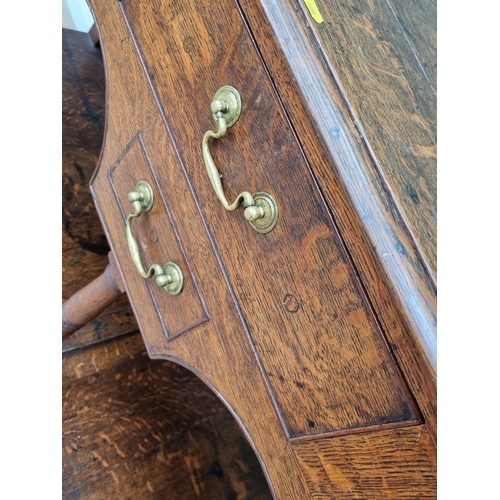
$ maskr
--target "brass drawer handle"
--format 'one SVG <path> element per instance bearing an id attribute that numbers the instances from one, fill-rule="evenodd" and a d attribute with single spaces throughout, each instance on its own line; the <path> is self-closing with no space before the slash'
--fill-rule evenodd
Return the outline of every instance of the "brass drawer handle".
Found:
<path id="1" fill-rule="evenodd" d="M 164 288 L 170 295 L 177 295 L 182 290 L 183 284 L 183 274 L 179 267 L 173 262 L 168 262 L 163 268 L 158 264 L 152 264 L 148 272 L 145 271 L 141 259 L 138 245 L 132 233 L 131 224 L 132 219 L 139 217 L 142 214 L 150 211 L 154 203 L 153 192 L 151 187 L 148 182 L 141 180 L 136 186 L 135 191 L 128 193 L 128 199 L 134 208 L 134 213 L 128 215 L 126 222 L 126 230 L 128 245 L 132 259 L 138 271 L 143 278 L 148 279 L 155 275 L 155 281 L 158 286 Z"/>
<path id="2" fill-rule="evenodd" d="M 219 89 L 215 95 L 211 104 L 211 110 L 218 128 L 217 132 L 209 130 L 204 135 L 202 143 L 203 156 L 210 181 L 217 196 L 225 208 L 229 211 L 237 210 L 242 201 L 245 208 L 244 215 L 254 229 L 261 233 L 267 233 L 275 227 L 278 217 L 278 209 L 274 198 L 267 193 L 260 191 L 252 195 L 246 191 L 239 194 L 231 205 L 226 198 L 222 187 L 221 176 L 214 162 L 209 149 L 209 142 L 211 138 L 218 139 L 224 136 L 229 128 L 237 122 L 242 110 L 241 99 L 237 90 L 229 86 L 224 86 Z"/>

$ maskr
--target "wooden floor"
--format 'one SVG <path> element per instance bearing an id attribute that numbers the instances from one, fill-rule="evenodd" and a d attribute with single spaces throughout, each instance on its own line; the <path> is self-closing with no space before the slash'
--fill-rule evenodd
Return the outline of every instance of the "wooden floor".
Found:
<path id="1" fill-rule="evenodd" d="M 122 297 L 95 320 L 63 343 L 62 380 L 63 413 L 62 418 L 62 498 L 67 499 L 218 499 L 268 499 L 272 497 L 256 457 L 231 414 L 212 392 L 189 371 L 172 363 L 150 360 L 126 297 Z M 104 128 L 105 90 L 104 72 L 100 50 L 94 47 L 88 35 L 63 29 L 63 169 L 63 236 L 63 301 L 100 274 L 106 266 L 109 248 L 94 207 L 88 186 L 99 157 Z"/>

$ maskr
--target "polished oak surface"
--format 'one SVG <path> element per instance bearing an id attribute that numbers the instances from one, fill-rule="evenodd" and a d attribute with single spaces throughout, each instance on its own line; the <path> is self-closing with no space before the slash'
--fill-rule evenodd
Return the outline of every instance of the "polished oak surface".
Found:
<path id="1" fill-rule="evenodd" d="M 272 5 L 225 2 L 105 2 L 94 0 L 92 6 L 100 32 L 107 68 L 107 124 L 105 144 L 92 185 L 96 206 L 122 271 L 127 291 L 151 357 L 175 360 L 198 374 L 231 409 L 256 451 L 276 498 L 320 498 L 324 494 L 357 498 L 375 476 L 400 478 L 370 492 L 370 498 L 399 498 L 402 490 L 422 498 L 431 498 L 435 491 L 435 370 L 432 331 L 433 286 L 410 229 L 372 159 L 369 145 L 352 122 L 352 111 L 322 63 L 314 63 L 320 52 L 334 65 L 333 55 L 317 46 L 314 58 L 301 51 L 315 34 L 303 20 L 304 12 L 285 5 L 278 14 Z M 244 218 L 242 209 L 226 213 L 212 190 L 200 151 L 203 133 L 215 127 L 209 107 L 214 94 L 223 85 L 233 85 L 242 95 L 243 111 L 238 123 L 223 138 L 209 144 L 229 200 L 243 190 L 267 191 L 277 200 L 281 218 L 269 234 L 255 233 Z M 180 295 L 172 297 L 138 274 L 128 251 L 124 220 L 132 208 L 126 196 L 142 178 L 152 184 L 156 201 L 152 211 L 133 222 L 144 263 L 175 261 L 187 279 Z M 312 64 L 313 86 L 327 80 L 318 114 L 310 113 L 311 101 L 304 99 L 305 74 L 297 62 Z M 365 468 L 362 461 L 377 450 L 385 458 L 395 443 L 405 443 L 401 455 L 395 454 L 381 467 Z M 399 246 L 390 250 L 398 257 L 381 259 L 380 250 L 397 236 Z M 363 174 L 353 188 L 349 168 Z M 288 55 L 291 46 L 300 49 L 295 64 Z M 343 472 L 353 475 L 349 483 L 337 484 Z M 408 463 L 425 464 L 424 471 L 413 472 Z M 360 202 L 372 213 L 359 217 Z M 348 455 L 344 471 L 335 465 Z M 407 292 L 422 291 L 415 302 Z M 414 431 L 425 438 L 413 442 Z M 288 29 L 293 38 L 282 36 Z"/>
<path id="2" fill-rule="evenodd" d="M 420 258 L 407 225 L 374 163 L 366 141 L 359 133 L 350 103 L 347 99 L 341 83 L 325 62 L 326 56 L 317 42 L 305 7 L 299 2 L 276 0 L 271 3 L 248 2 L 242 0 L 247 20 L 253 33 L 259 33 L 259 48 L 306 157 L 342 235 L 343 241 L 356 266 L 372 306 L 401 369 L 420 406 L 434 441 L 436 432 L 436 294 L 435 285 L 424 262 Z M 422 37 L 435 44 L 428 33 Z M 399 43 L 407 44 L 407 38 L 403 37 Z M 355 24 L 348 24 L 349 29 L 357 29 Z M 422 28 L 425 33 L 427 25 L 422 22 Z"/>
<path id="3" fill-rule="evenodd" d="M 436 213 L 437 195 L 437 181 L 436 158 L 437 153 L 436 96 L 436 7 L 430 1 L 395 1 L 377 0 L 361 7 L 357 1 L 329 2 L 318 0 L 318 8 L 327 13 L 323 24 L 312 23 L 311 27 L 341 85 L 350 104 L 359 131 L 368 144 L 380 173 L 392 194 L 396 206 L 412 234 L 420 255 L 435 283 L 437 276 L 437 217 Z"/>
<path id="4" fill-rule="evenodd" d="M 417 418 L 404 392 L 376 325 L 371 318 L 358 282 L 305 162 L 280 109 L 247 30 L 230 2 L 219 2 L 209 18 L 201 4 L 185 5 L 177 15 L 177 4 L 151 4 L 124 1 L 125 14 L 161 101 L 167 103 L 179 99 L 177 73 L 163 71 L 168 67 L 183 67 L 182 96 L 185 106 L 164 106 L 163 110 L 196 195 L 203 207 L 208 226 L 245 318 L 249 333 L 289 434 L 293 437 Z M 199 154 L 200 137 L 213 125 L 210 109 L 211 97 L 223 83 L 223 78 L 238 89 L 243 98 L 242 116 L 225 138 L 211 143 L 212 153 L 221 169 L 226 190 L 237 194 L 244 186 L 251 191 L 266 190 L 277 200 L 280 212 L 279 223 L 271 233 L 262 235 L 253 231 L 240 213 L 225 213 L 218 204 Z M 206 37 L 199 40 L 200 50 L 186 53 L 176 40 L 189 31 L 190 23 L 205 26 Z M 179 30 L 178 36 L 152 40 L 147 33 L 161 31 Z M 187 283 L 182 302 L 192 309 L 196 303 L 188 296 L 190 287 Z M 229 28 L 218 34 L 217 23 L 222 23 Z M 334 395 L 330 387 L 333 379 L 339 387 Z M 173 19 L 167 27 L 160 20 Z M 225 68 L 213 75 L 213 67 Z M 220 53 L 225 60 L 214 60 Z M 166 255 L 172 255 L 172 250 L 165 248 Z M 133 180 L 122 184 L 124 190 Z M 356 356 L 359 363 L 349 363 Z M 349 312 L 344 317 L 338 311 Z M 279 330 L 279 335 L 268 334 Z"/>
<path id="5" fill-rule="evenodd" d="M 104 500 L 122 498 L 191 500 L 199 495 L 205 499 L 237 498 L 251 500 L 272 498 L 257 459 L 236 421 L 213 392 L 188 370 L 170 362 L 150 360 L 126 296 L 122 296 L 87 325 L 63 341 L 62 378 L 62 498 Z M 87 34 L 62 29 L 63 51 L 63 270 L 62 296 L 71 302 L 87 284 L 98 278 L 108 264 L 106 239 L 92 200 L 88 183 L 95 169 L 103 132 L 105 105 L 104 70 L 100 53 Z M 79 315 L 88 313 L 88 308 L 74 307 L 72 312 Z"/>

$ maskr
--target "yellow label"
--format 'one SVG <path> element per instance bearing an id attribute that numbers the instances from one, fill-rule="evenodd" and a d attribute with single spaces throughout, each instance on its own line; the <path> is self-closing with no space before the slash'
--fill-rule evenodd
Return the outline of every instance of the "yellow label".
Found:
<path id="1" fill-rule="evenodd" d="M 323 19 L 319 11 L 315 2 L 315 0 L 304 0 L 307 7 L 311 15 L 316 22 L 321 23 L 323 22 Z"/>

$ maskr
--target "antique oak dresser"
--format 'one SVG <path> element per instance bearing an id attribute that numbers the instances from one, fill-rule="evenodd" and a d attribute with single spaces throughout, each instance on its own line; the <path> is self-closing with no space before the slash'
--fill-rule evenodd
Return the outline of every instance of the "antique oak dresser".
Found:
<path id="1" fill-rule="evenodd" d="M 316 0 L 90 0 L 104 55 L 107 84 L 106 132 L 100 162 L 91 183 L 94 200 L 150 356 L 179 362 L 199 376 L 227 405 L 255 450 L 274 496 L 279 499 L 424 499 L 436 497 L 436 53 L 435 5 L 427 0 Z"/>

